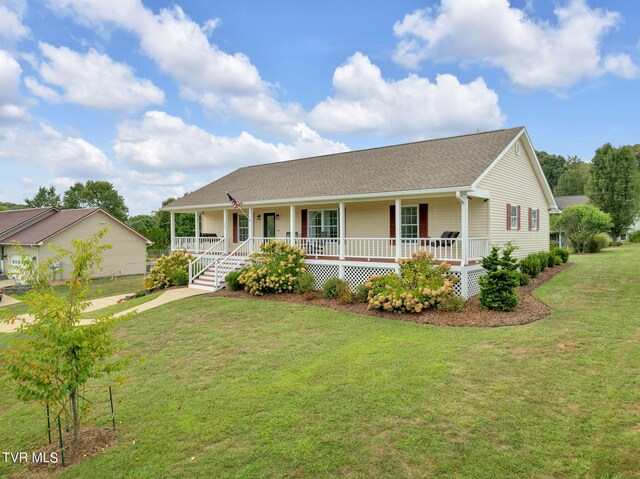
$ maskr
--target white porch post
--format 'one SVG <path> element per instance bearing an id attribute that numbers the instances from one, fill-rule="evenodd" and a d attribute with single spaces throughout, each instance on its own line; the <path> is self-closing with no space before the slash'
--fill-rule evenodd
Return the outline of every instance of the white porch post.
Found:
<path id="1" fill-rule="evenodd" d="M 248 211 L 248 236 L 251 240 L 250 247 L 250 252 L 254 252 L 255 241 L 253 240 L 254 234 L 254 219 L 253 208 L 249 208 Z"/>
<path id="2" fill-rule="evenodd" d="M 468 273 L 467 269 L 468 253 L 468 245 L 469 241 L 468 232 L 468 202 L 469 200 L 466 192 L 462 193 L 456 191 L 456 196 L 461 204 L 461 238 L 462 243 L 461 254 L 461 295 L 464 299 L 468 299 Z"/>
<path id="3" fill-rule="evenodd" d="M 345 206 L 345 202 L 340 202 L 339 205 L 339 259 L 344 260 L 345 258 L 345 235 L 346 227 Z"/>
<path id="4" fill-rule="evenodd" d="M 196 251 L 200 251 L 200 214 L 197 210 L 195 213 L 195 249 Z"/>
<path id="5" fill-rule="evenodd" d="M 171 211 L 170 214 L 170 249 L 173 250 L 175 249 L 175 212 Z"/>
<path id="6" fill-rule="evenodd" d="M 229 240 L 228 221 L 228 213 L 227 209 L 223 209 L 223 219 L 224 241 L 224 251 L 226 252 L 230 252 L 229 248 L 230 244 Z"/>
<path id="7" fill-rule="evenodd" d="M 401 255 L 401 247 L 402 249 L 401 240 L 401 200 L 396 198 L 395 203 L 395 238 L 396 242 L 395 253 L 395 257 L 396 263 L 400 259 Z"/>
<path id="8" fill-rule="evenodd" d="M 295 215 L 296 209 L 294 205 L 290 205 L 290 239 L 289 241 L 292 246 L 295 244 Z"/>

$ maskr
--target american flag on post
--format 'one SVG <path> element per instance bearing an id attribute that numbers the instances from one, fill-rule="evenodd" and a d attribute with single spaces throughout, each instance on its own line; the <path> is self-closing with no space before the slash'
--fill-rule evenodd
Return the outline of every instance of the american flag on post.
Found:
<path id="1" fill-rule="evenodd" d="M 242 205 L 242 201 L 237 200 L 232 197 L 229 193 L 230 192 L 226 192 L 227 195 L 230 201 L 230 203 L 234 208 L 238 208 Z"/>

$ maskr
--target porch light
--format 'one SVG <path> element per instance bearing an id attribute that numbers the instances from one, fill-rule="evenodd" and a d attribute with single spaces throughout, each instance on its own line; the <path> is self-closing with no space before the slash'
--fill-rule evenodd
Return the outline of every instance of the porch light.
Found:
<path id="1" fill-rule="evenodd" d="M 275 216 L 276 219 L 279 219 L 280 216 L 279 213 L 276 213 Z"/>
<path id="2" fill-rule="evenodd" d="M 261 215 L 259 213 L 257 216 L 258 221 L 259 220 L 261 219 Z"/>

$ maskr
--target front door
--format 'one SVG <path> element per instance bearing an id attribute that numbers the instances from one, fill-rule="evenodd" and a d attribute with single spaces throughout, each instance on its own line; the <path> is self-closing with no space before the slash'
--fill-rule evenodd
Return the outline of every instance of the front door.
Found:
<path id="1" fill-rule="evenodd" d="M 266 238 L 273 238 L 276 236 L 275 213 L 264 213 L 263 236 Z"/>

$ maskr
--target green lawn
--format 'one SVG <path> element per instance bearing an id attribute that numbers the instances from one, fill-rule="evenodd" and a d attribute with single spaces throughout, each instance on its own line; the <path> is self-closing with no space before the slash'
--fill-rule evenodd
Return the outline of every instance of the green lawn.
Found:
<path id="1" fill-rule="evenodd" d="M 537 290 L 535 295 L 552 306 L 553 315 L 531 325 L 500 328 L 444 328 L 359 316 L 306 306 L 225 298 L 193 297 L 140 314 L 122 324 L 117 333 L 129 343 L 125 350 L 136 355 L 124 374 L 127 380 L 114 388 L 119 426 L 119 442 L 104 453 L 64 472 L 63 477 L 121 478 L 312 478 L 640 478 L 640 245 L 605 250 L 602 254 L 572 257 L 576 264 Z M 18 403 L 7 385 L 0 385 L 0 442 L 4 451 L 27 451 L 45 438 L 43 411 L 36 405 Z M 97 424 L 110 423 L 105 398 L 106 380 L 94 384 L 88 394 L 101 402 L 94 409 Z M 0 475 L 11 471 L 0 463 Z M 0 335 L 0 348 L 8 339 Z"/>
<path id="2" fill-rule="evenodd" d="M 132 293 L 143 289 L 143 283 L 144 275 L 133 275 L 131 276 L 117 277 L 111 278 L 97 279 L 91 283 L 87 300 L 127 293 Z M 1 307 L 16 314 L 23 314 L 28 312 L 28 308 L 25 304 L 19 303 L 13 305 Z M 61 295 L 66 294 L 66 288 L 64 284 L 54 286 L 55 293 Z M 25 294 L 17 294 L 12 297 L 20 300 Z"/>

